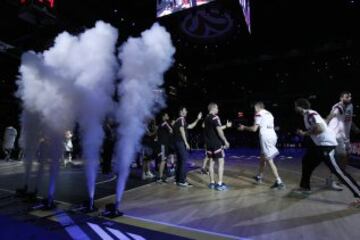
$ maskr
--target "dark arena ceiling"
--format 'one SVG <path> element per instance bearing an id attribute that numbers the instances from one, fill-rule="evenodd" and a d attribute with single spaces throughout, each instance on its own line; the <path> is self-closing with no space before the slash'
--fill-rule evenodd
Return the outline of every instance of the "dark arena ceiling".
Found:
<path id="1" fill-rule="evenodd" d="M 240 109 L 249 109 L 249 103 L 260 98 L 281 112 L 289 110 L 289 101 L 298 96 L 308 97 L 321 107 L 327 108 L 337 97 L 338 92 L 348 88 L 355 93 L 354 102 L 358 101 L 356 94 L 359 89 L 356 83 L 360 76 L 359 34 L 360 0 L 319 0 L 315 1 L 285 0 L 251 0 L 251 35 L 247 29 L 242 11 L 238 0 L 217 0 L 205 5 L 156 19 L 156 0 L 90 0 L 84 1 L 62 0 L 0 0 L 0 46 L 1 107 L 5 111 L 11 103 L 16 102 L 13 93 L 16 89 L 15 81 L 21 53 L 28 50 L 42 51 L 52 46 L 54 37 L 62 31 L 67 31 L 75 34 L 93 26 L 96 20 L 103 20 L 118 28 L 120 36 L 118 42 L 119 46 L 130 36 L 137 36 L 157 21 L 170 32 L 176 49 L 175 64 L 166 75 L 166 86 L 169 102 L 190 104 L 200 109 L 209 101 L 217 101 L 228 107 L 227 114 L 233 114 Z"/>

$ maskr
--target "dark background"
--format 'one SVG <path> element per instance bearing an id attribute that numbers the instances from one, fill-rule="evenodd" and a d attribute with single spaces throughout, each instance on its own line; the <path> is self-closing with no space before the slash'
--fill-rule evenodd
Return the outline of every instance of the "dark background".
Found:
<path id="1" fill-rule="evenodd" d="M 118 45 L 122 44 L 129 36 L 137 36 L 157 21 L 170 32 L 176 49 L 175 64 L 165 75 L 165 88 L 168 94 L 169 112 L 174 113 L 177 106 L 184 105 L 190 109 L 189 121 L 195 118 L 197 111 L 206 111 L 207 104 L 212 100 L 220 104 L 220 118 L 236 121 L 238 112 L 244 112 L 245 116 L 241 121 L 252 124 L 253 111 L 250 105 L 257 100 L 264 101 L 268 109 L 274 113 L 280 133 L 286 134 L 301 125 L 301 117 L 295 115 L 292 102 L 298 97 L 310 98 L 314 108 L 325 117 L 333 104 L 337 102 L 339 93 L 344 90 L 352 91 L 356 115 L 359 111 L 359 91 L 360 63 L 359 44 L 360 0 L 326 0 L 307 1 L 293 0 L 251 0 L 252 33 L 248 33 L 238 0 L 218 0 L 204 6 L 156 19 L 156 0 L 89 0 L 85 1 L 55 0 L 55 7 L 51 9 L 43 5 L 37 5 L 35 1 L 25 1 L 22 5 L 19 0 L 0 0 L 0 41 L 15 47 L 5 51 L 0 51 L 0 132 L 8 125 L 18 126 L 18 120 L 20 105 L 14 96 L 16 78 L 22 52 L 29 50 L 42 51 L 52 46 L 54 37 L 62 31 L 68 31 L 75 34 L 93 26 L 96 20 L 103 20 L 118 28 L 120 34 Z M 204 31 L 206 27 L 212 27 L 222 33 L 215 36 L 205 36 Z M 195 37 L 186 33 L 193 21 L 198 20 Z M 214 19 L 227 19 L 226 23 L 214 24 Z M 355 116 L 354 121 L 358 122 L 359 118 Z"/>

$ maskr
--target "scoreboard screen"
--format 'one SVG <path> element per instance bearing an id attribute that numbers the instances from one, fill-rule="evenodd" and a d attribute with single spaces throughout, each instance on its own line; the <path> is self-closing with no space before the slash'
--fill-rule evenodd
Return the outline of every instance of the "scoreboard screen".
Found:
<path id="1" fill-rule="evenodd" d="M 164 16 L 169 15 L 176 12 L 187 9 L 202 5 L 214 1 L 212 0 L 157 0 L 157 17 L 161 17 Z"/>

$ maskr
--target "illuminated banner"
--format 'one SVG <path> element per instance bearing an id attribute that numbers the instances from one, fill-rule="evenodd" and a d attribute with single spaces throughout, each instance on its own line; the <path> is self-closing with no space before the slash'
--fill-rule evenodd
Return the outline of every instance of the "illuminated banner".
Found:
<path id="1" fill-rule="evenodd" d="M 210 2 L 214 0 L 157 0 L 157 17 L 160 17 L 172 14 L 173 13 L 183 10 L 198 6 L 199 6 Z"/>
<path id="2" fill-rule="evenodd" d="M 22 5 L 33 4 L 40 6 L 42 6 L 47 8 L 52 9 L 55 7 L 55 0 L 20 0 L 20 2 Z"/>
<path id="3" fill-rule="evenodd" d="M 241 8 L 242 6 L 243 13 L 245 20 L 246 23 L 248 28 L 249 33 L 251 33 L 251 22 L 250 5 L 250 0 L 239 0 L 240 2 Z"/>

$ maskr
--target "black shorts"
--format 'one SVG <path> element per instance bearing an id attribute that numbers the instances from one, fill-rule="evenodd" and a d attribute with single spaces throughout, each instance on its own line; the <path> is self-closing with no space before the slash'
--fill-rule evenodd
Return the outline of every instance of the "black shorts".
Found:
<path id="1" fill-rule="evenodd" d="M 170 156 L 170 146 L 167 144 L 159 144 L 159 153 L 158 153 L 161 159 L 166 159 L 169 154 Z"/>
<path id="2" fill-rule="evenodd" d="M 152 142 L 154 143 L 148 144 L 143 145 L 142 152 L 142 154 L 143 158 L 150 159 L 156 159 L 158 151 L 159 151 L 159 144 L 158 146 L 157 142 Z"/>
<path id="3" fill-rule="evenodd" d="M 207 147 L 206 150 L 206 154 L 208 158 L 215 159 L 224 158 L 225 156 L 224 150 L 222 146 L 217 146 L 213 147 Z"/>
<path id="4" fill-rule="evenodd" d="M 143 158 L 152 158 L 152 157 L 154 153 L 153 147 L 152 149 L 150 146 L 143 146 L 142 150 L 142 154 Z"/>

